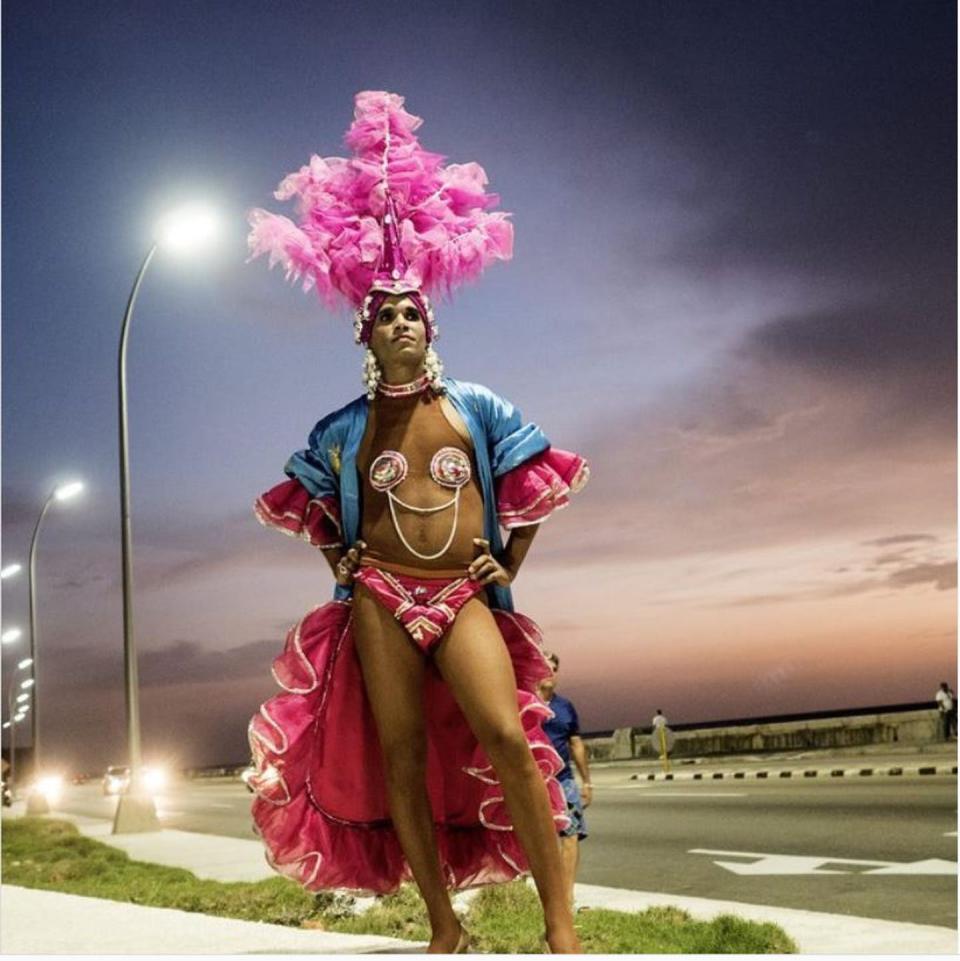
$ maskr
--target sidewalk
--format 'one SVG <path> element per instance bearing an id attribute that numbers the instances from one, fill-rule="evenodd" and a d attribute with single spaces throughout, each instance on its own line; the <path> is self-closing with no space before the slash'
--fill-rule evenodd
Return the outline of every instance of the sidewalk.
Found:
<path id="1" fill-rule="evenodd" d="M 0 889 L 0 951 L 4 954 L 167 954 L 286 953 L 332 954 L 385 953 L 422 953 L 426 945 L 389 938 L 298 929 L 3 885 Z M 577 884 L 576 898 L 585 907 L 635 911 L 658 905 L 675 905 L 704 920 L 729 912 L 747 919 L 777 923 L 794 939 L 802 953 L 877 954 L 957 954 L 957 932 L 953 929 L 792 909 Z M 131 835 L 111 835 L 111 822 L 56 813 L 52 816 L 72 820 L 83 834 L 128 852 L 133 859 L 189 869 L 199 877 L 227 881 L 253 881 L 276 875 L 266 863 L 261 842 L 171 830 Z M 455 898 L 455 905 L 462 910 L 473 894 L 465 891 Z M 3 818 L 21 816 L 24 802 L 4 811 Z M 358 899 L 358 910 L 365 910 L 373 899 Z"/>
<path id="2" fill-rule="evenodd" d="M 150 907 L 55 892 L 4 885 L 0 889 L 0 953 L 6 955 L 58 954 L 81 955 L 139 954 L 158 955 L 208 955 L 292 953 L 317 954 L 420 953 L 426 946 L 379 936 L 353 935 L 302 929 L 213 916 L 164 908 Z"/>

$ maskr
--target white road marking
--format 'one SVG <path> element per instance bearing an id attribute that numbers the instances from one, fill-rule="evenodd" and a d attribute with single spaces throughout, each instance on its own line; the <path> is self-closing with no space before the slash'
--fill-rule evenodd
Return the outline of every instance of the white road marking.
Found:
<path id="1" fill-rule="evenodd" d="M 874 875 L 957 875 L 957 863 L 935 858 L 911 863 L 895 864 L 887 867 L 869 871 L 864 873 Z"/>
<path id="2" fill-rule="evenodd" d="M 648 798 L 693 797 L 744 797 L 748 796 L 748 792 L 736 792 L 732 791 L 718 792 L 692 791 L 672 791 L 658 790 L 647 795 Z"/>
<path id="3" fill-rule="evenodd" d="M 646 782 L 634 782 L 629 784 L 618 784 L 602 786 L 601 790 L 604 794 L 610 791 L 630 791 L 647 790 L 647 797 L 745 797 L 750 792 L 730 790 L 707 791 L 702 789 L 697 789 L 689 791 L 676 791 L 653 786 Z"/>
<path id="4" fill-rule="evenodd" d="M 948 837 L 957 837 L 959 832 L 955 831 L 951 831 L 949 832 L 945 832 L 943 836 Z"/>
<path id="5" fill-rule="evenodd" d="M 823 869 L 824 859 L 786 856 L 772 856 L 753 862 L 713 861 L 714 864 L 738 875 L 778 875 L 845 874 L 850 873 L 845 871 Z"/>
<path id="6" fill-rule="evenodd" d="M 816 857 L 750 852 L 725 851 L 706 849 L 690 849 L 688 853 L 755 859 L 749 863 L 730 861 L 713 861 L 716 865 L 739 875 L 804 875 L 847 874 L 854 873 L 862 875 L 957 875 L 957 863 L 938 859 L 927 859 L 915 862 L 897 862 L 827 857 Z M 823 868 L 825 864 L 838 865 L 852 865 L 868 868 L 861 871 L 848 871 Z"/>

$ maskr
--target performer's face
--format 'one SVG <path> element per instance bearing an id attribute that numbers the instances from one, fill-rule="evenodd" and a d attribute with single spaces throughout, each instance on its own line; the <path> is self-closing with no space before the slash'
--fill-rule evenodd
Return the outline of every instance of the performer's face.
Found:
<path id="1" fill-rule="evenodd" d="M 380 363 L 388 367 L 394 361 L 412 362 L 423 360 L 426 350 L 426 329 L 424 319 L 414 300 L 406 295 L 388 295 L 379 309 L 371 332 L 370 346 Z"/>

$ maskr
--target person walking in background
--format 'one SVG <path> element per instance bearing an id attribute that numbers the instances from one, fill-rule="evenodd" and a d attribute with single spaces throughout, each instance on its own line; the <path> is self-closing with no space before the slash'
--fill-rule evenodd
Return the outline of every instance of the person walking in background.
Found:
<path id="1" fill-rule="evenodd" d="M 942 740 L 947 741 L 951 736 L 956 737 L 957 733 L 957 710 L 956 695 L 946 682 L 941 682 L 939 689 L 936 693 L 935 698 L 939 714 Z"/>
<path id="2" fill-rule="evenodd" d="M 555 653 L 546 653 L 546 657 L 553 671 L 552 675 L 541 681 L 539 687 L 540 697 L 553 712 L 554 717 L 544 722 L 544 729 L 564 763 L 564 768 L 556 775 L 566 797 L 570 825 L 559 832 L 564 872 L 571 906 L 575 903 L 574 889 L 580 854 L 579 842 L 588 837 L 583 810 L 592 802 L 592 785 L 590 781 L 587 752 L 581 736 L 578 714 L 574 705 L 570 700 L 556 693 L 556 688 L 559 659 Z M 571 757 L 583 783 L 578 787 L 571 765 Z"/>
<path id="3" fill-rule="evenodd" d="M 665 772 L 669 772 L 671 768 L 669 756 L 669 751 L 672 746 L 673 736 L 667 724 L 667 720 L 660 709 L 656 709 L 656 713 L 652 719 L 652 728 L 650 738 L 654 753 L 658 754 Z"/>

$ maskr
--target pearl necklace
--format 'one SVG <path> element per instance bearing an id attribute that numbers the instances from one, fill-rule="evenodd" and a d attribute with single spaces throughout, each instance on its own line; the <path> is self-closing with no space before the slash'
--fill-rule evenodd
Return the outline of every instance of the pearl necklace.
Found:
<path id="1" fill-rule="evenodd" d="M 448 551 L 453 541 L 457 528 L 458 521 L 460 488 L 458 486 L 452 499 L 438 506 L 427 508 L 417 507 L 404 502 L 390 490 L 386 490 L 392 522 L 399 539 L 408 550 L 417 557 L 424 560 L 433 560 L 439 558 Z M 454 509 L 451 530 L 446 542 L 440 550 L 432 554 L 423 554 L 410 545 L 403 533 L 396 512 L 395 503 L 406 509 L 423 515 L 435 513 L 447 509 L 452 505 Z"/>
<path id="2" fill-rule="evenodd" d="M 389 398 L 406 397 L 421 392 L 429 385 L 429 376 L 425 373 L 415 380 L 404 384 L 397 385 L 393 385 L 381 382 L 377 386 L 377 392 Z"/>

